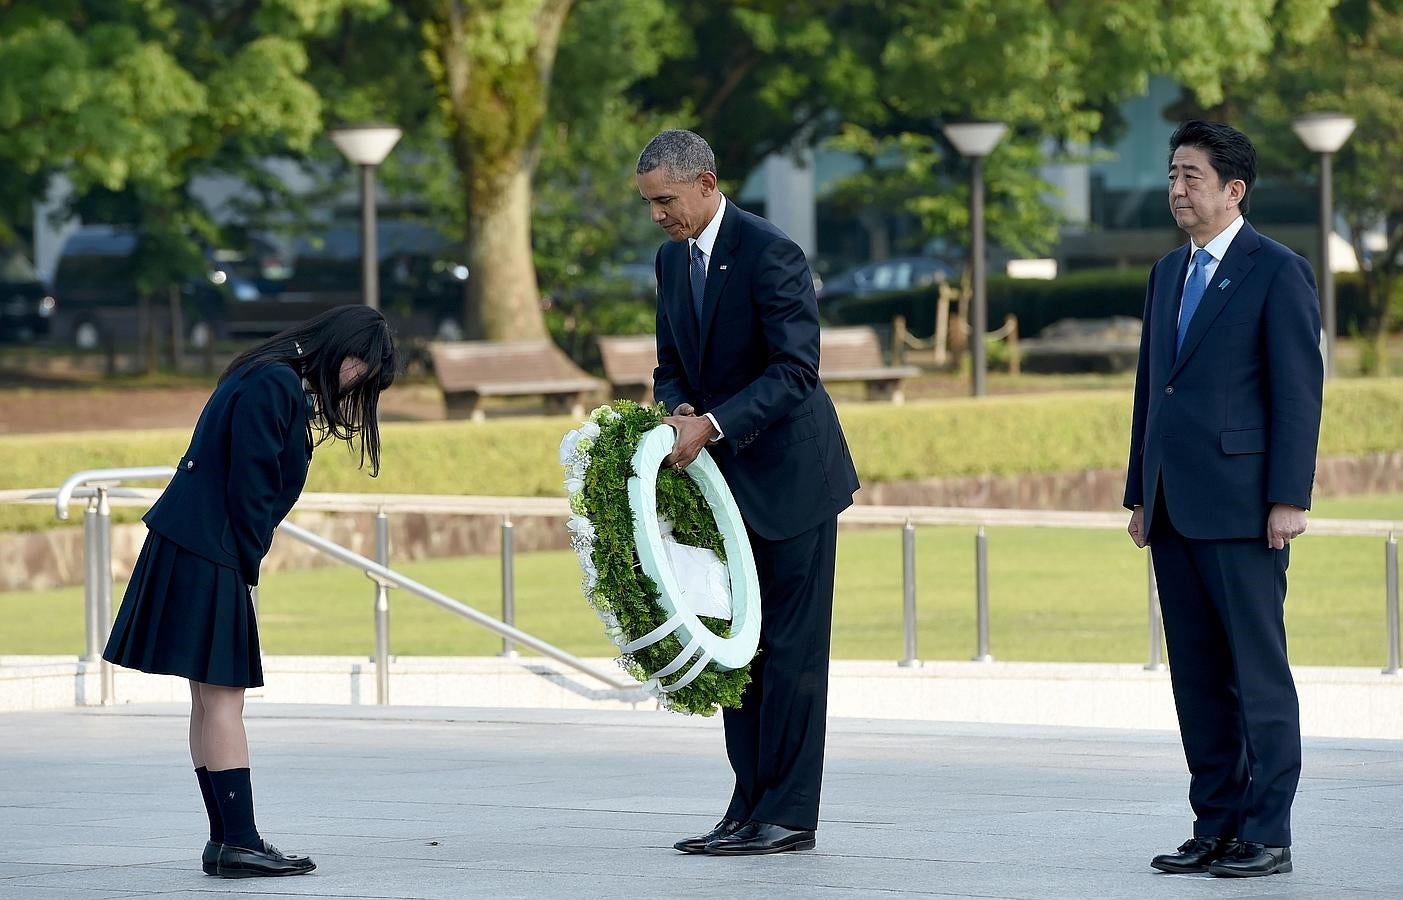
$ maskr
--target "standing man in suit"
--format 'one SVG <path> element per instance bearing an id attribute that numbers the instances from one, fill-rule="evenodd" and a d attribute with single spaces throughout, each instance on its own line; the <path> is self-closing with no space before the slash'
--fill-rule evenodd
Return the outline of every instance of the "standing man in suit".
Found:
<path id="1" fill-rule="evenodd" d="M 1291 871 L 1290 813 L 1301 765 L 1298 701 L 1288 662 L 1283 614 L 1290 541 L 1305 531 L 1312 490 L 1322 403 L 1321 318 L 1312 270 L 1301 256 L 1256 232 L 1244 218 L 1256 170 L 1256 151 L 1247 136 L 1224 124 L 1190 120 L 1171 136 L 1168 186 L 1171 212 L 1191 241 L 1158 261 L 1149 278 L 1136 383 L 1125 506 L 1133 511 L 1127 531 L 1138 547 L 1151 547 L 1171 661 L 1171 681 L 1191 780 L 1189 798 L 1195 817 L 1193 836 L 1176 851 L 1153 858 L 1152 867 L 1169 873 L 1208 872 L 1220 876 L 1258 876 Z"/>
<path id="2" fill-rule="evenodd" d="M 644 149 L 637 164 L 637 184 L 654 220 L 671 239 L 657 251 L 657 367 L 654 374 L 654 393 L 672 414 L 663 420 L 677 431 L 675 448 L 664 462 L 682 471 L 706 446 L 724 475 L 745 520 L 755 556 L 762 596 L 760 643 L 740 709 L 724 709 L 726 748 L 736 778 L 733 794 L 721 821 L 709 832 L 674 844 L 681 852 L 748 855 L 814 848 L 823 764 L 837 515 L 851 503 L 858 481 L 833 404 L 819 378 L 819 320 L 811 274 L 802 250 L 769 222 L 735 207 L 718 192 L 715 156 L 706 141 L 690 131 L 670 130 L 657 135 Z"/>

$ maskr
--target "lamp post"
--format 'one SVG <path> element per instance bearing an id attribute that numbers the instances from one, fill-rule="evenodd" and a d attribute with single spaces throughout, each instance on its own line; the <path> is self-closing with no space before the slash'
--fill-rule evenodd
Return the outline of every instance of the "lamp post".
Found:
<path id="1" fill-rule="evenodd" d="M 1323 112 L 1303 115 L 1293 121 L 1293 130 L 1309 150 L 1320 154 L 1321 160 L 1319 210 L 1320 271 L 1319 282 L 1323 324 L 1323 357 L 1325 377 L 1334 375 L 1334 364 L 1337 318 L 1333 273 L 1330 262 L 1330 239 L 1333 232 L 1332 155 L 1342 147 L 1356 127 L 1355 119 L 1344 114 Z"/>
<path id="2" fill-rule="evenodd" d="M 361 167 L 361 241 L 363 302 L 374 309 L 379 307 L 378 284 L 378 252 L 376 240 L 376 195 L 375 170 L 389 154 L 402 135 L 401 130 L 393 126 L 380 124 L 358 124 L 339 127 L 330 132 L 331 139 L 350 162 Z"/>
<path id="3" fill-rule="evenodd" d="M 971 269 L 973 294 L 971 312 L 972 390 L 975 397 L 984 396 L 987 365 L 985 339 L 987 328 L 987 301 L 985 287 L 985 246 L 983 160 L 995 148 L 1006 132 L 1007 126 L 1000 122 L 947 123 L 942 129 L 946 137 L 961 155 L 971 160 Z"/>

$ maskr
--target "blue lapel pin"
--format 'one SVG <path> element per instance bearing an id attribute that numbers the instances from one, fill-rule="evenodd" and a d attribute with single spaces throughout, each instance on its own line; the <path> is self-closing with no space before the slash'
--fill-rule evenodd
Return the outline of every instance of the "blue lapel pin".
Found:
<path id="1" fill-rule="evenodd" d="M 1230 279 L 1225 278 L 1219 283 L 1218 288 L 1220 290 L 1225 289 L 1230 283 Z"/>

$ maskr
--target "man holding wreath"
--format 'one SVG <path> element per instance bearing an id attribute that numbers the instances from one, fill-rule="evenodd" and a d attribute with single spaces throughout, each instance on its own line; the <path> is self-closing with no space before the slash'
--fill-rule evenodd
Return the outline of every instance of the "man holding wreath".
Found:
<path id="1" fill-rule="evenodd" d="M 761 637 L 741 708 L 723 710 L 728 757 L 735 774 L 735 789 L 722 818 L 710 832 L 674 844 L 681 852 L 720 855 L 750 855 L 814 848 L 822 776 L 837 517 L 850 503 L 859 483 L 833 404 L 819 378 L 819 319 L 810 271 L 802 250 L 768 221 L 739 209 L 718 192 L 715 156 L 706 141 L 690 131 L 669 130 L 652 139 L 637 160 L 637 184 L 654 220 L 671 239 L 657 251 L 657 367 L 654 374 L 655 397 L 673 414 L 664 421 L 676 430 L 676 445 L 665 463 L 684 470 L 706 446 L 725 478 L 746 523 L 755 558 L 761 592 Z"/>

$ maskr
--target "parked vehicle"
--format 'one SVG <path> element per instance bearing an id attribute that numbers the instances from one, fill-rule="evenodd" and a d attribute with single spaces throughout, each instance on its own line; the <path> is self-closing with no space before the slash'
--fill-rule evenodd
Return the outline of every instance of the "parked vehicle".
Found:
<path id="1" fill-rule="evenodd" d="M 48 335 L 57 304 L 54 297 L 40 280 L 29 259 L 15 247 L 0 248 L 0 341 L 29 342 L 43 339 Z"/>
<path id="2" fill-rule="evenodd" d="M 836 301 L 851 297 L 863 297 L 878 294 L 916 290 L 943 282 L 958 280 L 959 274 L 955 267 L 941 260 L 929 257 L 896 257 L 863 265 L 823 281 L 817 292 L 820 301 Z"/>
<path id="3" fill-rule="evenodd" d="M 417 222 L 379 222 L 377 229 L 379 305 L 401 337 L 454 340 L 463 338 L 464 285 L 469 276 L 460 245 L 430 225 Z M 362 261 L 358 226 L 338 226 L 299 242 L 290 276 L 278 292 L 249 304 L 235 303 L 228 310 L 228 329 L 245 333 L 252 324 L 261 322 L 265 331 L 290 313 L 295 321 L 331 305 L 362 302 Z"/>
<path id="4" fill-rule="evenodd" d="M 52 337 L 84 351 L 138 341 L 140 337 L 140 304 L 135 257 L 140 235 L 135 229 L 106 225 L 91 225 L 76 230 L 64 244 L 55 273 L 53 286 L 57 304 Z M 215 263 L 211 252 L 205 271 L 192 273 L 178 282 L 182 326 L 191 345 L 200 346 L 207 342 L 228 298 L 253 298 L 259 295 L 255 285 Z M 155 326 L 165 334 L 170 330 L 170 299 L 156 296 L 151 308 Z"/>
<path id="5" fill-rule="evenodd" d="M 906 316 L 908 330 L 925 336 L 933 326 L 936 303 L 941 285 L 957 280 L 959 275 L 955 267 L 931 257 L 898 257 L 862 265 L 828 279 L 816 290 L 821 318 L 828 324 L 890 326 L 895 315 Z"/>

